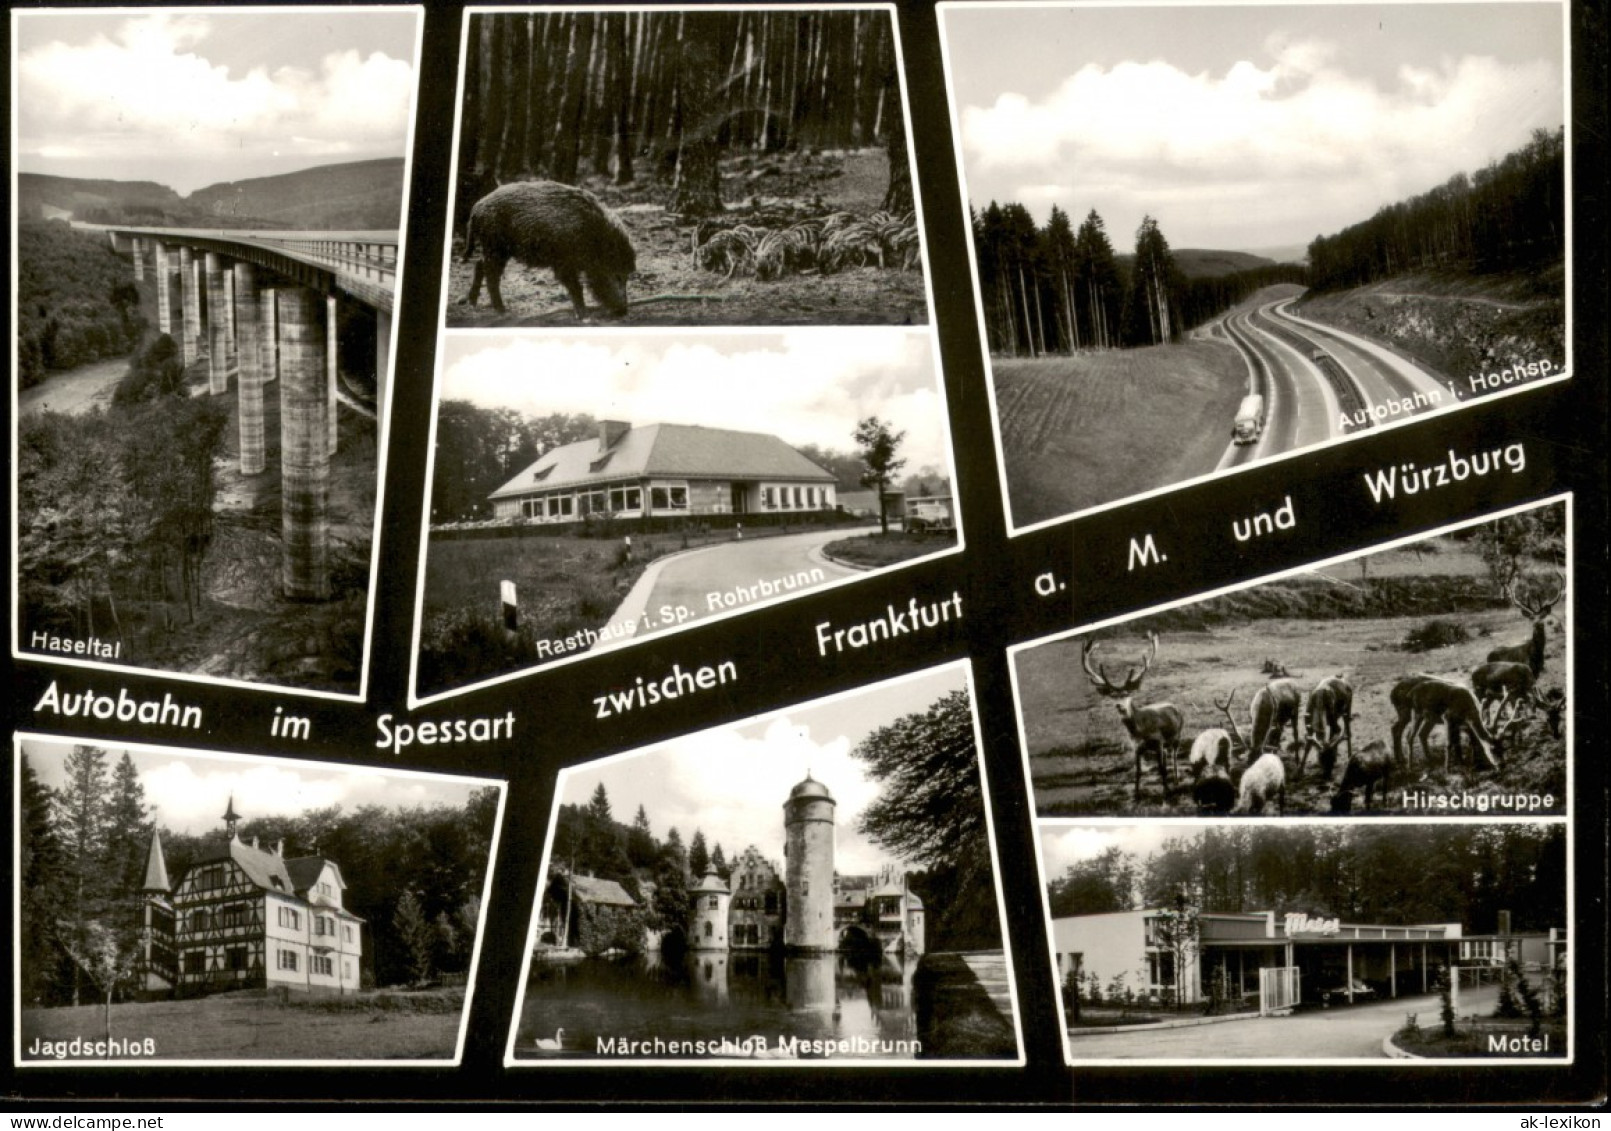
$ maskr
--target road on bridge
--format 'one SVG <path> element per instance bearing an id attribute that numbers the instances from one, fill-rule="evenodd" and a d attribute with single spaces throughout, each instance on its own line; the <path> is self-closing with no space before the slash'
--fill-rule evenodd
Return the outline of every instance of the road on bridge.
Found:
<path id="1" fill-rule="evenodd" d="M 867 532 L 865 528 L 835 527 L 831 529 L 734 541 L 669 556 L 652 563 L 610 619 L 612 625 L 646 617 L 634 636 L 619 637 L 604 632 L 593 650 L 598 652 L 662 630 L 776 598 L 763 594 L 764 583 L 777 583 L 784 597 L 862 572 L 830 561 L 821 554 L 822 546 Z M 725 595 L 729 600 L 712 602 L 712 595 Z M 793 587 L 783 587 L 784 578 L 796 581 Z M 668 618 L 665 610 L 685 610 Z M 808 582 L 801 575 L 812 575 Z"/>
<path id="2" fill-rule="evenodd" d="M 1291 311 L 1292 298 L 1231 312 L 1222 319 L 1228 339 L 1241 351 L 1249 368 L 1249 391 L 1265 398 L 1266 425 L 1256 444 L 1228 444 L 1217 469 L 1236 467 L 1360 431 L 1386 420 L 1399 420 L 1451 404 L 1449 392 L 1435 378 L 1418 366 L 1363 338 L 1304 319 Z"/>

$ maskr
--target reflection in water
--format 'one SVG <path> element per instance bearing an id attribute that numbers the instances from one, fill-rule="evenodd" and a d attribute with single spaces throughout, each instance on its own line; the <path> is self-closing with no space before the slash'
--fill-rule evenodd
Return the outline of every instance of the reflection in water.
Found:
<path id="1" fill-rule="evenodd" d="M 915 964 L 892 956 L 859 958 L 836 954 L 788 956 L 756 952 L 694 953 L 674 958 L 653 952 L 639 956 L 566 962 L 534 962 L 522 1009 L 515 1050 L 517 1057 L 624 1057 L 658 1059 L 713 1057 L 908 1059 L 919 1055 L 912 1009 L 911 979 Z M 539 1050 L 535 1040 L 564 1029 L 563 1052 Z"/>

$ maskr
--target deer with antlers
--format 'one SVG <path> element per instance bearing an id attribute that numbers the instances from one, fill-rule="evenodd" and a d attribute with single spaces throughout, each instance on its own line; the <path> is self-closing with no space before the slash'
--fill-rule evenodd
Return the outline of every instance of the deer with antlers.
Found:
<path id="1" fill-rule="evenodd" d="M 1338 746 L 1345 742 L 1350 756 L 1353 752 L 1351 730 L 1353 687 L 1340 676 L 1329 676 L 1320 680 L 1310 692 L 1307 704 L 1307 736 L 1298 760 L 1298 774 L 1302 774 L 1305 760 L 1310 749 L 1316 750 L 1318 762 L 1328 780 L 1333 774 Z"/>
<path id="2" fill-rule="evenodd" d="M 1516 593 L 1516 580 L 1514 576 L 1502 586 L 1501 593 L 1512 605 L 1532 622 L 1532 632 L 1529 639 L 1516 645 L 1494 649 L 1486 657 L 1488 662 L 1510 662 L 1526 664 L 1535 678 L 1543 672 L 1546 635 L 1546 623 L 1554 608 L 1565 594 L 1567 582 L 1558 567 L 1555 571 L 1558 581 L 1553 597 L 1530 604 L 1521 600 Z"/>
<path id="3" fill-rule="evenodd" d="M 1565 705 L 1565 693 L 1560 688 L 1541 693 L 1536 684 L 1536 675 L 1527 664 L 1513 661 L 1483 663 L 1471 671 L 1471 684 L 1482 706 L 1487 723 L 1492 728 L 1498 727 L 1500 718 L 1508 704 L 1511 708 L 1512 720 L 1524 705 L 1543 712 L 1552 735 L 1558 738 Z M 1492 718 L 1486 717 L 1491 707 Z"/>
<path id="4" fill-rule="evenodd" d="M 1158 638 L 1156 632 L 1149 632 L 1149 651 L 1143 654 L 1140 664 L 1129 667 L 1123 680 L 1115 683 L 1102 665 L 1095 663 L 1092 657 L 1100 644 L 1087 638 L 1082 645 L 1082 666 L 1092 685 L 1100 695 L 1113 700 L 1132 743 L 1135 769 L 1134 798 L 1139 801 L 1143 759 L 1149 750 L 1154 752 L 1167 799 L 1171 792 L 1170 768 L 1177 765 L 1180 737 L 1184 723 L 1183 712 L 1167 701 L 1136 707 L 1134 697 L 1157 654 Z"/>
<path id="5" fill-rule="evenodd" d="M 1254 694 L 1249 704 L 1249 720 L 1254 736 L 1250 743 L 1237 727 L 1231 709 L 1235 691 L 1231 691 L 1223 702 L 1216 699 L 1214 703 L 1225 716 L 1233 741 L 1250 759 L 1257 758 L 1269 745 L 1279 748 L 1282 734 L 1289 725 L 1292 730 L 1294 747 L 1300 741 L 1299 726 L 1302 693 L 1297 683 L 1288 677 L 1271 680 Z"/>
<path id="6" fill-rule="evenodd" d="M 1495 733 L 1484 724 L 1481 705 L 1475 692 L 1462 684 L 1435 676 L 1417 675 L 1402 680 L 1391 690 L 1390 699 L 1398 716 L 1392 728 L 1395 746 L 1395 758 L 1399 757 L 1399 737 L 1412 720 L 1417 724 L 1408 743 L 1410 761 L 1413 765 L 1415 741 L 1419 738 L 1425 763 L 1431 764 L 1431 754 L 1428 737 L 1436 726 L 1443 724 L 1446 730 L 1444 771 L 1448 771 L 1451 753 L 1458 759 L 1462 729 L 1471 734 L 1491 768 L 1499 769 L 1506 734 L 1515 724 L 1514 718 Z"/>

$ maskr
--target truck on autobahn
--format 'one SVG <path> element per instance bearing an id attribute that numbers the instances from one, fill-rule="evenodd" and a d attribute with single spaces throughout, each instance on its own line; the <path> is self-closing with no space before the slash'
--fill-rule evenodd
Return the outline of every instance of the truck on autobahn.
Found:
<path id="1" fill-rule="evenodd" d="M 1259 439 L 1265 424 L 1265 409 L 1263 396 L 1256 394 L 1250 394 L 1242 399 L 1236 414 L 1232 433 L 1234 442 L 1238 445 L 1246 445 L 1254 443 Z"/>

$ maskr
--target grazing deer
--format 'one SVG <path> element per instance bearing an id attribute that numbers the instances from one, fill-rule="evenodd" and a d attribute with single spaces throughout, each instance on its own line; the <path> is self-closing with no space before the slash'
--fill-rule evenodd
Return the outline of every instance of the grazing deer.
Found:
<path id="1" fill-rule="evenodd" d="M 1350 757 L 1353 752 L 1351 728 L 1353 688 L 1342 676 L 1330 676 L 1319 681 L 1310 693 L 1307 705 L 1307 723 L 1308 735 L 1298 759 L 1298 775 L 1302 774 L 1308 752 L 1312 748 L 1317 751 L 1317 761 L 1329 781 L 1334 770 L 1338 743 L 1345 740 Z"/>
<path id="2" fill-rule="evenodd" d="M 1394 761 L 1401 764 L 1405 763 L 1405 756 L 1401 740 L 1403 733 L 1413 719 L 1415 711 L 1413 700 L 1414 689 L 1422 682 L 1436 678 L 1425 674 L 1407 676 L 1398 681 L 1390 691 L 1390 703 L 1397 717 L 1391 727 Z M 1413 766 L 1413 732 L 1408 764 Z"/>
<path id="3" fill-rule="evenodd" d="M 1516 645 L 1494 649 L 1485 658 L 1490 662 L 1512 662 L 1526 664 L 1535 678 L 1543 672 L 1547 620 L 1555 606 L 1566 593 L 1565 575 L 1557 568 L 1558 585 L 1553 596 L 1530 605 L 1517 597 L 1514 577 L 1502 586 L 1502 594 L 1512 605 L 1532 622 L 1532 632 L 1529 639 Z"/>
<path id="4" fill-rule="evenodd" d="M 1283 677 L 1272 679 L 1253 696 L 1250 705 L 1250 714 L 1253 730 L 1252 752 L 1255 757 L 1269 747 L 1280 748 L 1283 730 L 1290 725 L 1294 744 L 1301 742 L 1300 727 L 1302 692 L 1295 680 Z"/>
<path id="5" fill-rule="evenodd" d="M 1188 758 L 1188 764 L 1196 778 L 1200 779 L 1206 770 L 1222 769 L 1228 774 L 1235 745 L 1230 734 L 1218 727 L 1205 729 L 1197 735 L 1192 744 Z"/>
<path id="6" fill-rule="evenodd" d="M 1171 766 L 1177 766 L 1180 738 L 1184 722 L 1183 713 L 1171 703 L 1163 702 L 1137 707 L 1133 698 L 1157 653 L 1158 641 L 1156 633 L 1149 633 L 1150 649 L 1139 665 L 1131 666 L 1121 682 L 1115 684 L 1101 665 L 1093 665 L 1092 656 L 1099 644 L 1087 638 L 1082 644 L 1082 665 L 1089 680 L 1100 695 L 1113 700 L 1132 742 L 1135 770 L 1134 798 L 1139 801 L 1143 759 L 1148 750 L 1154 750 L 1166 800 L 1171 794 Z"/>
<path id="7" fill-rule="evenodd" d="M 1409 743 L 1412 761 L 1416 738 L 1420 740 L 1425 761 L 1430 764 L 1431 754 L 1427 736 L 1440 723 L 1446 726 L 1446 737 L 1444 770 L 1448 772 L 1451 752 L 1457 759 L 1460 754 L 1460 736 L 1462 728 L 1470 732 L 1491 768 L 1499 770 L 1505 731 L 1514 721 L 1501 731 L 1492 732 L 1484 725 L 1481 706 L 1474 691 L 1463 685 L 1438 677 L 1411 677 L 1415 684 L 1406 692 L 1409 707 L 1418 725 Z M 1395 736 L 1402 731 L 1403 717 L 1394 726 Z M 1395 695 L 1403 685 L 1402 681 L 1394 690 Z"/>
<path id="8" fill-rule="evenodd" d="M 1523 704 L 1544 712 L 1552 735 L 1558 738 L 1565 705 L 1565 693 L 1560 688 L 1541 693 L 1536 685 L 1536 675 L 1527 664 L 1513 661 L 1484 663 L 1471 672 L 1471 684 L 1482 706 L 1485 720 L 1490 728 L 1497 728 L 1506 704 L 1511 704 L 1512 720 Z M 1492 718 L 1487 718 L 1487 712 L 1492 707 Z"/>

